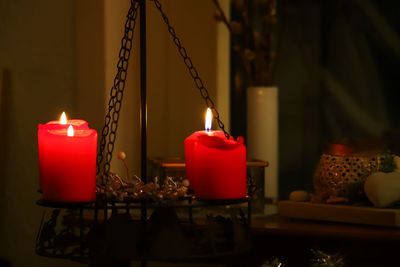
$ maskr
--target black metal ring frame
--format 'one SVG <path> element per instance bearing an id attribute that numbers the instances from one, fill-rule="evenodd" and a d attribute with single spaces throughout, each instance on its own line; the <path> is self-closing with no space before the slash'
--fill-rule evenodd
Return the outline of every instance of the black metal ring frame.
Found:
<path id="1" fill-rule="evenodd" d="M 151 199 L 147 199 L 124 201 L 113 201 L 107 200 L 107 202 L 97 201 L 98 202 L 76 203 L 68 203 L 50 202 L 43 200 L 38 200 L 37 205 L 48 208 L 80 209 L 105 209 L 103 208 L 112 209 L 139 209 L 143 206 L 150 208 L 168 207 L 175 208 L 196 208 L 201 207 L 224 206 L 234 205 L 243 203 L 247 203 L 251 201 L 250 197 L 241 198 L 237 199 L 224 199 L 218 200 L 196 199 L 191 196 L 186 196 L 175 200 L 155 201 Z"/>

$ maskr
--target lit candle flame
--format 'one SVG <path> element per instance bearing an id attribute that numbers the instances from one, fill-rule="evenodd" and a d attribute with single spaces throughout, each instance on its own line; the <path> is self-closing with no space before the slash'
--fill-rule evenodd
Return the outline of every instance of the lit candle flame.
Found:
<path id="1" fill-rule="evenodd" d="M 211 131 L 212 123 L 212 113 L 210 108 L 207 108 L 206 114 L 205 117 L 205 131 Z"/>
<path id="2" fill-rule="evenodd" d="M 72 137 L 74 136 L 74 130 L 72 125 L 69 125 L 67 132 L 67 136 Z"/>
<path id="3" fill-rule="evenodd" d="M 60 120 L 59 121 L 61 125 L 66 125 L 67 123 L 67 118 L 65 112 L 62 112 L 61 117 L 60 115 Z"/>

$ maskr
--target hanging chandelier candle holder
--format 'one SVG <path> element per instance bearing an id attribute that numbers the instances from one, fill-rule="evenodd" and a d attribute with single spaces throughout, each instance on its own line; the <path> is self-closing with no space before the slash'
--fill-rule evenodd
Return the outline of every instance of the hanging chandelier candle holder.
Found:
<path id="1" fill-rule="evenodd" d="M 59 121 L 51 121 L 45 124 L 38 124 L 38 147 L 40 182 L 40 191 L 42 192 L 44 200 L 54 202 L 90 202 L 95 200 L 96 180 L 96 163 L 97 141 L 97 132 L 89 128 L 87 122 L 83 120 L 67 120 L 64 112 Z"/>
<path id="2" fill-rule="evenodd" d="M 233 139 L 226 130 L 213 101 L 191 60 L 163 10 L 159 0 L 130 0 L 130 6 L 126 19 L 117 66 L 117 70 L 111 90 L 104 124 L 97 149 L 97 132 L 89 128 L 87 121 L 72 120 L 38 125 L 39 164 L 42 198 L 37 204 L 51 210 L 51 214 L 44 212 L 36 242 L 36 252 L 42 256 L 70 259 L 96 266 L 104 266 L 104 262 L 111 263 L 106 266 L 129 266 L 129 260 L 140 260 L 145 267 L 148 260 L 190 261 L 213 258 L 226 259 L 250 249 L 248 230 L 251 223 L 251 202 L 246 193 L 246 149 L 243 138 Z M 168 176 L 161 180 L 157 177 L 148 177 L 147 170 L 146 51 L 146 2 L 154 3 L 167 27 L 169 33 L 209 111 L 209 117 L 213 117 L 221 130 L 212 132 L 211 124 L 203 131 L 196 132 L 184 141 L 187 175 L 178 180 Z M 122 152 L 116 154 L 126 168 L 126 178 L 110 171 L 126 80 L 129 58 L 131 53 L 137 16 L 140 11 L 140 123 L 141 145 L 140 149 L 141 175 L 131 175 L 125 163 L 126 154 Z M 204 211 L 208 215 L 197 223 L 195 209 Z M 216 217 L 206 209 L 214 211 L 221 211 Z M 189 193 L 190 185 L 194 190 L 194 195 Z M 170 246 L 171 239 L 175 241 L 174 246 Z M 197 201 L 201 199 L 218 201 Z"/>
<path id="3" fill-rule="evenodd" d="M 131 53 L 137 16 L 139 8 L 143 8 L 144 2 L 131 0 L 131 6 L 128 13 L 117 64 L 117 72 L 110 93 L 110 97 L 104 125 L 100 139 L 98 152 L 96 147 L 97 133 L 88 127 L 88 122 L 81 120 L 66 120 L 64 115 L 63 120 L 40 124 L 38 128 L 38 146 L 40 177 L 40 185 L 44 200 L 59 202 L 87 202 L 96 200 L 93 188 L 96 188 L 96 179 L 92 177 L 97 176 L 97 193 L 103 200 L 113 195 L 112 200 L 136 200 L 142 198 L 161 199 L 163 200 L 186 194 L 189 182 L 178 184 L 165 181 L 161 183 L 153 176 L 153 181 L 147 182 L 147 143 L 146 122 L 147 118 L 146 107 L 146 58 L 141 55 L 141 156 L 142 163 L 141 170 L 141 177 L 135 176 L 134 181 L 125 180 L 110 171 L 110 167 L 113 156 L 115 142 L 127 75 L 129 58 Z M 184 142 L 186 159 L 187 177 L 191 184 L 196 197 L 203 200 L 224 200 L 245 198 L 247 194 L 246 177 L 246 149 L 242 136 L 235 140 L 226 130 L 217 109 L 195 67 L 163 10 L 159 1 L 153 1 L 168 29 L 169 33 L 181 56 L 186 67 L 208 108 L 208 114 L 206 130 L 193 133 Z M 212 117 L 216 120 L 220 130 L 211 130 Z M 145 53 L 145 36 L 141 36 L 140 43 L 141 51 Z M 93 155 L 97 153 L 97 162 L 93 164 Z M 96 174 L 93 175 L 93 165 L 96 166 Z M 76 178 L 68 178 L 69 174 Z"/>

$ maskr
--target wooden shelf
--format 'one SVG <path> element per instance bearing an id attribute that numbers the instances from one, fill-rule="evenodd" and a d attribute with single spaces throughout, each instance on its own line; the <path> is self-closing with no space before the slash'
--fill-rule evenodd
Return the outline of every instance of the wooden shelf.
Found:
<path id="1" fill-rule="evenodd" d="M 252 221 L 251 229 L 255 235 L 259 235 L 296 237 L 305 239 L 310 238 L 344 240 L 355 240 L 373 242 L 395 243 L 400 244 L 400 228 L 377 226 L 332 222 L 295 218 L 291 218 L 276 214 L 263 217 L 255 218 Z"/>
<path id="2" fill-rule="evenodd" d="M 306 202 L 280 201 L 277 204 L 279 214 L 291 218 L 296 218 L 305 219 L 348 223 L 369 225 L 393 227 L 400 227 L 400 209 L 393 209 L 357 206 L 344 205 L 322 204 L 318 204 Z"/>

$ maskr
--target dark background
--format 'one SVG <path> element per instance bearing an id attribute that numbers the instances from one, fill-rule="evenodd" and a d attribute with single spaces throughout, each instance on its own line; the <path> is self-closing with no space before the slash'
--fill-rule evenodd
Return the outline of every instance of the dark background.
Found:
<path id="1" fill-rule="evenodd" d="M 365 1 L 357 0 L 347 1 L 341 0 L 311 1 L 282 0 L 277 3 L 278 26 L 277 31 L 277 61 L 275 81 L 279 89 L 279 186 L 280 198 L 286 198 L 292 190 L 301 189 L 312 190 L 312 176 L 324 146 L 328 141 L 348 139 L 374 139 L 383 137 L 383 142 L 397 143 L 397 134 L 400 123 L 398 72 L 400 60 L 400 39 L 399 35 L 400 21 L 398 17 L 400 13 L 400 1 Z M 233 136 L 246 135 L 246 84 L 236 88 L 232 77 L 231 98 L 231 126 Z M 232 63 L 231 74 L 241 68 L 236 55 L 232 53 L 231 57 Z M 335 97 L 339 87 L 352 101 L 343 102 Z M 232 19 L 241 16 L 232 7 Z M 247 1 L 250 6 L 254 1 Z"/>

